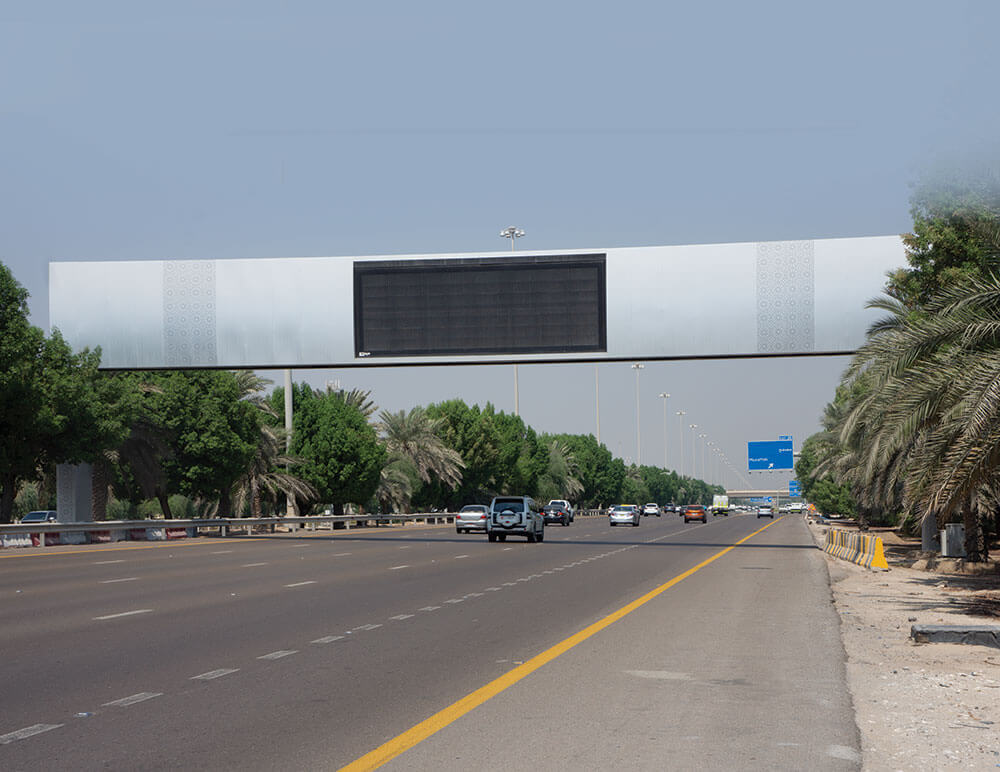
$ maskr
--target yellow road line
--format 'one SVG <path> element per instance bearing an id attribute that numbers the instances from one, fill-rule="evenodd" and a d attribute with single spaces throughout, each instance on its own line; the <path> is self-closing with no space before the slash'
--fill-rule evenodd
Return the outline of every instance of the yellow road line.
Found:
<path id="1" fill-rule="evenodd" d="M 340 772 L 359 772 L 377 769 L 515 684 L 554 659 L 626 616 L 777 522 L 784 518 L 779 517 L 740 540 L 600 620 L 592 624 L 489 683 L 474 691 L 363 756 L 341 768 Z"/>

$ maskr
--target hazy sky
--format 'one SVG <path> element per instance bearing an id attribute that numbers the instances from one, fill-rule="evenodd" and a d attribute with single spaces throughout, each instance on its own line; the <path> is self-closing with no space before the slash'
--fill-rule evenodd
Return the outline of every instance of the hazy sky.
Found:
<path id="1" fill-rule="evenodd" d="M 909 230 L 908 187 L 931 167 L 990 155 L 998 132 L 995 37 L 1000 15 L 997 2 L 756 2 L 479 3 L 179 2 L 95 2 L 38 2 L 0 5 L 0 258 L 30 292 L 34 322 L 47 327 L 47 265 L 50 260 L 186 259 L 495 251 L 506 246 L 497 233 L 508 224 L 526 229 L 520 249 L 563 249 L 885 235 Z M 846 362 L 829 360 L 649 363 L 640 376 L 642 462 L 664 463 L 663 401 L 656 394 L 668 391 L 668 465 L 691 474 L 691 422 L 745 469 L 747 441 L 793 434 L 797 445 L 813 430 Z M 295 379 L 369 389 L 380 407 L 396 410 L 451 397 L 513 409 L 512 367 L 297 371 Z M 596 432 L 593 365 L 520 366 L 520 414 L 539 431 Z M 600 365 L 601 438 L 616 455 L 635 459 L 635 380 L 627 363 Z M 684 458 L 680 456 L 677 410 L 684 410 Z"/>

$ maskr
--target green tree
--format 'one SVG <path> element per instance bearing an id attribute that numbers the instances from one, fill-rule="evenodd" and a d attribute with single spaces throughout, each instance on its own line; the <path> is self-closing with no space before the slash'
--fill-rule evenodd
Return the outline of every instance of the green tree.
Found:
<path id="1" fill-rule="evenodd" d="M 100 449 L 116 443 L 125 432 L 123 423 L 107 403 L 99 387 L 100 350 L 74 353 L 56 329 L 48 338 L 28 321 L 27 292 L 17 282 L 8 268 L 0 262 L 0 523 L 9 523 L 19 482 L 36 476 L 39 470 L 60 463 L 76 463 L 93 460 Z"/>
<path id="2" fill-rule="evenodd" d="M 339 513 L 347 503 L 365 503 L 374 496 L 387 455 L 383 446 L 378 441 L 375 429 L 367 421 L 363 413 L 334 394 L 317 394 L 307 387 L 299 391 L 300 403 L 294 406 L 292 452 L 304 460 L 297 474 L 316 488 L 322 501 L 332 504 Z"/>
<path id="3" fill-rule="evenodd" d="M 558 434 L 553 437 L 560 440 L 573 455 L 576 462 L 577 476 L 582 486 L 578 501 L 580 505 L 586 508 L 598 508 L 620 503 L 622 496 L 622 488 L 626 475 L 626 470 L 623 460 L 614 458 L 605 446 L 597 442 L 593 435 Z"/>

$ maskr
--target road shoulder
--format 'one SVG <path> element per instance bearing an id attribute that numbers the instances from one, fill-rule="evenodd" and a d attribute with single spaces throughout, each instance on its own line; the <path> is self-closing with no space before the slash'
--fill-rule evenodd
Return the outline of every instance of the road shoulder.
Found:
<path id="1" fill-rule="evenodd" d="M 824 554 L 847 657 L 848 680 L 861 736 L 864 769 L 871 771 L 973 769 L 996 769 L 1000 762 L 1000 651 L 992 648 L 957 644 L 915 644 L 909 639 L 912 624 L 1000 624 L 998 617 L 974 613 L 989 609 L 975 602 L 975 589 L 983 580 L 955 574 L 938 574 L 894 565 L 888 572 L 875 572 Z M 822 543 L 827 526 L 810 524 L 818 545 Z"/>

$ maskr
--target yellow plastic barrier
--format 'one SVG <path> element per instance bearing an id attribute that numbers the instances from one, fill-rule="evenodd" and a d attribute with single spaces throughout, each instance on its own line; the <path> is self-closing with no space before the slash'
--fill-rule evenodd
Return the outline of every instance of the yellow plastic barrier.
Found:
<path id="1" fill-rule="evenodd" d="M 825 551 L 834 556 L 871 569 L 889 570 L 884 554 L 881 538 L 856 532 L 849 532 L 842 529 L 831 528 L 827 531 L 826 538 Z"/>

